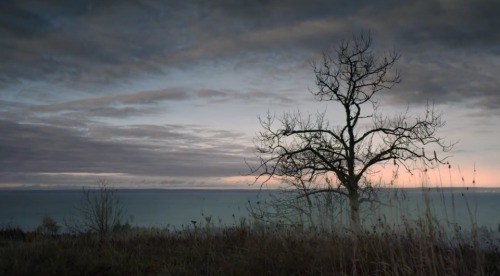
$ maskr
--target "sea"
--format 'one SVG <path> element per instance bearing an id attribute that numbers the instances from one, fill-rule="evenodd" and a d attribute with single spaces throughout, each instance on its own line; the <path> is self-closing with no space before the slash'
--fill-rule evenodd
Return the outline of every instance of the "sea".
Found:
<path id="1" fill-rule="evenodd" d="M 115 194 L 119 201 L 119 205 L 132 226 L 180 229 L 209 222 L 213 225 L 225 226 L 238 225 L 243 221 L 251 221 L 250 211 L 257 206 L 266 206 L 265 203 L 280 197 L 283 193 L 278 190 L 223 190 L 179 189 L 118 189 Z M 362 219 L 367 223 L 376 223 L 382 219 L 391 223 L 403 218 L 416 218 L 430 210 L 434 220 L 444 223 L 451 223 L 464 229 L 470 229 L 471 225 L 494 232 L 500 232 L 500 188 L 414 188 L 410 189 L 381 189 L 379 200 L 383 204 L 377 207 L 376 212 L 369 212 Z M 82 190 L 0 190 L 0 228 L 16 227 L 29 231 L 40 225 L 44 216 L 49 216 L 58 222 L 64 231 L 65 225 L 78 219 L 80 214 L 78 210 L 84 200 Z"/>

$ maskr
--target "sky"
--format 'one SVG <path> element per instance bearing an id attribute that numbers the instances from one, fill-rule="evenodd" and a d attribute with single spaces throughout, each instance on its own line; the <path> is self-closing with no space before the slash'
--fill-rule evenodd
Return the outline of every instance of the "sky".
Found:
<path id="1" fill-rule="evenodd" d="M 261 129 L 257 118 L 269 112 L 278 114 L 299 110 L 305 114 L 328 110 L 331 124 L 340 124 L 335 104 L 316 101 L 309 91 L 315 90 L 314 73 L 311 64 L 352 34 L 369 31 L 373 38 L 374 51 L 380 53 L 394 49 L 402 55 L 396 66 L 402 76 L 402 83 L 380 94 L 381 110 L 388 115 L 409 108 L 410 112 L 421 113 L 427 102 L 433 102 L 447 123 L 438 134 L 457 144 L 447 155 L 452 169 L 443 166 L 437 173 L 444 185 L 455 185 L 500 186 L 500 1 L 490 0 L 395 1 L 285 0 L 196 1 L 138 0 L 46 0 L 0 0 L 0 188 L 69 188 L 90 185 L 103 178 L 120 187 L 157 188 L 252 188 L 247 163 L 255 159 L 254 137 Z M 423 181 L 401 177 L 397 185 L 418 185 Z"/>

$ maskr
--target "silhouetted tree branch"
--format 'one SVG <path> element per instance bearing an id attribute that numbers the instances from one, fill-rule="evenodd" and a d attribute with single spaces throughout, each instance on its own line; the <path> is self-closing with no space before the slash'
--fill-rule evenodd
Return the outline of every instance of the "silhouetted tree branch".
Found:
<path id="1" fill-rule="evenodd" d="M 399 72 L 392 70 L 400 56 L 394 50 L 377 57 L 372 50 L 372 40 L 370 35 L 361 34 L 341 43 L 332 55 L 324 54 L 321 64 L 313 64 L 318 89 L 311 93 L 320 101 L 330 101 L 339 106 L 345 115 L 343 126 L 332 126 L 325 117 L 327 113 L 320 113 L 315 116 L 302 116 L 300 112 L 286 113 L 280 117 L 268 113 L 265 118 L 260 118 L 261 130 L 258 134 L 255 142 L 260 162 L 258 166 L 250 168 L 252 172 L 262 184 L 272 178 L 278 178 L 284 183 L 298 189 L 303 196 L 321 193 L 336 193 L 346 196 L 349 200 L 351 229 L 356 232 L 360 230 L 359 204 L 372 200 L 373 187 L 366 177 L 374 166 L 391 162 L 411 172 L 414 168 L 410 163 L 420 161 L 426 166 L 431 167 L 443 162 L 446 158 L 439 158 L 435 151 L 431 154 L 426 153 L 426 145 L 433 145 L 444 152 L 450 150 L 452 145 L 444 143 L 444 138 L 437 136 L 437 130 L 445 125 L 440 113 L 435 113 L 433 105 L 427 104 L 424 113 L 419 116 L 411 116 L 408 111 L 389 117 L 378 113 L 378 102 L 375 96 L 384 89 L 390 89 L 401 80 Z M 371 128 L 361 127 L 360 122 L 364 125 L 371 119 Z M 334 181 L 338 182 L 337 186 L 331 185 Z"/>

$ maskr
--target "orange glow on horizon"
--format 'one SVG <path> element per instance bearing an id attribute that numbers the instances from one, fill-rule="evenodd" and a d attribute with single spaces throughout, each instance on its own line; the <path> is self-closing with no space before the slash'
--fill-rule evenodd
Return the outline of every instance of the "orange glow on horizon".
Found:
<path id="1" fill-rule="evenodd" d="M 402 188 L 427 187 L 500 187 L 500 170 L 496 170 L 492 168 L 484 167 L 476 167 L 475 173 L 473 167 L 462 168 L 452 165 L 450 169 L 447 165 L 442 165 L 437 168 L 427 170 L 427 172 L 420 170 L 416 170 L 411 174 L 400 168 L 397 179 L 393 178 L 394 170 L 393 166 L 387 166 L 369 177 L 374 184 L 385 187 L 398 187 Z M 232 176 L 220 178 L 223 184 L 234 185 L 248 185 L 248 188 L 255 189 L 259 188 L 265 178 L 255 182 L 255 176 Z M 273 178 L 267 181 L 263 187 L 272 189 L 285 186 L 280 180 Z"/>

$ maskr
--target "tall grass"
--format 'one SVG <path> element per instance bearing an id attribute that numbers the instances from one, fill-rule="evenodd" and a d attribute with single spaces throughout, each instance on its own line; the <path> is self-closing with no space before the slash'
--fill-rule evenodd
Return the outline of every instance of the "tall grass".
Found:
<path id="1" fill-rule="evenodd" d="M 492 275 L 499 272 L 500 255 L 498 251 L 478 247 L 466 241 L 452 245 L 439 235 L 430 233 L 425 225 L 412 225 L 403 232 L 377 229 L 363 232 L 356 238 L 318 229 L 286 228 L 262 224 L 245 223 L 218 228 L 206 226 L 189 227 L 179 230 L 130 229 L 128 233 L 116 234 L 105 243 L 101 243 L 97 237 L 60 235 L 56 237 L 41 237 L 36 240 L 13 240 L 5 237 L 0 248 L 0 275 L 42 275 L 47 274 L 70 275 L 259 275 Z"/>

